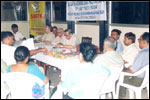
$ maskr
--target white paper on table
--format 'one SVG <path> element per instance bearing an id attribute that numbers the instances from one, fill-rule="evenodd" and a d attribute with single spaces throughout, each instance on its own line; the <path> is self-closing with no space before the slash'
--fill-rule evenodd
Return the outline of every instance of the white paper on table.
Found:
<path id="1" fill-rule="evenodd" d="M 43 36 L 42 35 L 34 37 L 34 40 L 36 40 L 41 37 Z"/>
<path id="2" fill-rule="evenodd" d="M 21 46 L 25 46 L 30 50 L 36 49 L 35 48 L 33 38 L 29 38 L 29 39 L 22 41 Z"/>

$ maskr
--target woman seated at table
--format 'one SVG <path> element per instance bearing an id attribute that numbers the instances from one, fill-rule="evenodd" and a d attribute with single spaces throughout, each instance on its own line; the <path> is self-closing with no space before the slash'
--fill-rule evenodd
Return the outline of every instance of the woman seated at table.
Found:
<path id="1" fill-rule="evenodd" d="M 15 51 L 14 56 L 15 59 L 17 64 L 9 66 L 7 72 L 26 72 L 34 75 L 38 77 L 42 80 L 43 80 L 45 84 L 49 82 L 49 81 L 48 77 L 45 76 L 36 65 L 32 64 L 27 64 L 28 61 L 30 56 L 30 53 L 27 47 L 23 46 L 19 46 Z"/>
<path id="2" fill-rule="evenodd" d="M 82 43 L 81 42 L 80 47 L 79 59 L 80 63 L 75 65 L 78 67 L 75 67 L 69 70 L 69 71 L 66 75 L 66 76 L 60 85 L 60 87 L 61 87 L 65 90 L 67 90 L 68 94 L 66 97 L 67 98 L 71 98 L 69 97 L 76 99 L 83 99 L 87 97 L 88 99 L 87 94 L 87 90 L 85 89 L 89 89 L 89 86 L 93 84 L 97 84 L 97 83 L 93 77 L 93 80 L 89 80 L 91 79 L 88 78 L 96 75 L 99 75 L 101 73 L 105 73 L 100 75 L 104 75 L 101 77 L 99 77 L 99 80 L 101 80 L 101 84 L 103 84 L 103 80 L 106 74 L 106 76 L 107 76 L 109 72 L 107 68 L 102 66 L 95 66 L 92 62 L 96 56 L 97 54 L 97 53 L 96 49 L 94 45 L 89 43 Z M 81 83 L 79 82 L 83 82 L 84 83 L 83 86 L 79 87 L 77 86 Z M 87 83 L 82 80 L 86 80 L 84 79 L 89 79 L 88 81 L 90 81 Z M 71 90 L 73 89 L 76 88 L 76 90 L 74 91 Z M 96 91 L 91 91 L 91 93 L 94 92 Z M 58 93 L 56 90 L 56 94 Z M 94 86 L 97 88 L 99 87 Z M 92 83 L 92 84 L 89 83 L 93 82 Z M 92 87 L 95 89 L 93 86 Z M 96 80 L 98 80 L 97 78 Z M 90 93 L 90 90 L 89 91 Z M 55 97 L 55 94 L 54 95 Z"/>

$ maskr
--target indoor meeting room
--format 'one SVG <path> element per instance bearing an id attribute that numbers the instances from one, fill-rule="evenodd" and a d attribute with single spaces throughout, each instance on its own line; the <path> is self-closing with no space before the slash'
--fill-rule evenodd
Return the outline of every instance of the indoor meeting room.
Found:
<path id="1" fill-rule="evenodd" d="M 90 1 L 1 1 L 1 99 L 149 99 L 149 1 L 95 1 Z"/>

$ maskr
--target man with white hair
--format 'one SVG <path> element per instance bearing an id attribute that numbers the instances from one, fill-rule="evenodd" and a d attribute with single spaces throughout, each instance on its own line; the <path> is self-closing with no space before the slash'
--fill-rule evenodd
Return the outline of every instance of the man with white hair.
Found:
<path id="1" fill-rule="evenodd" d="M 55 47 L 60 48 L 74 49 L 79 43 L 79 41 L 75 34 L 69 29 L 67 29 L 63 32 L 66 32 L 64 33 L 65 35 L 65 39 L 64 39 L 62 44 L 57 44 L 57 46 Z"/>
<path id="2" fill-rule="evenodd" d="M 42 37 L 41 37 L 37 40 L 45 42 L 45 44 L 50 45 L 53 41 L 55 37 L 53 33 L 52 32 L 51 26 L 47 25 L 46 24 L 45 31 L 46 32 L 43 36 L 42 34 Z"/>
<path id="3" fill-rule="evenodd" d="M 54 40 L 53 42 L 57 44 L 62 43 L 63 43 L 64 39 L 65 39 L 64 32 L 63 28 L 59 28 L 57 31 L 58 35 Z"/>
<path id="4" fill-rule="evenodd" d="M 113 37 L 109 37 L 105 39 L 104 42 L 104 54 L 99 54 L 94 61 L 96 63 L 102 64 L 103 65 L 109 68 L 109 67 L 113 66 L 117 66 L 121 67 L 123 64 L 124 63 L 123 60 L 122 56 L 115 51 L 116 45 L 116 41 Z"/>

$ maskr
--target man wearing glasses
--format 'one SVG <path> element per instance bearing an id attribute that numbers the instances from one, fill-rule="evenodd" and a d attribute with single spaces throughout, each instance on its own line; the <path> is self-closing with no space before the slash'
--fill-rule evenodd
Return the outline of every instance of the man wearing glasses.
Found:
<path id="1" fill-rule="evenodd" d="M 136 57 L 132 65 L 131 67 L 130 65 L 130 67 L 123 70 L 125 72 L 134 73 L 138 71 L 144 67 L 145 66 L 149 64 L 149 32 L 144 32 L 144 34 L 142 34 L 138 40 L 139 42 L 139 46 L 141 49 L 141 50 Z M 131 77 L 127 76 L 125 76 L 124 84 L 125 83 L 130 84 L 138 87 L 140 86 L 144 78 L 145 74 L 146 73 L 143 73 L 138 76 Z M 125 88 L 121 87 L 120 90 L 120 98 L 124 98 L 126 96 L 126 92 Z"/>
<path id="2" fill-rule="evenodd" d="M 58 35 L 53 42 L 57 44 L 62 43 L 63 43 L 64 37 L 65 39 L 64 32 L 63 28 L 59 28 L 57 31 Z"/>

